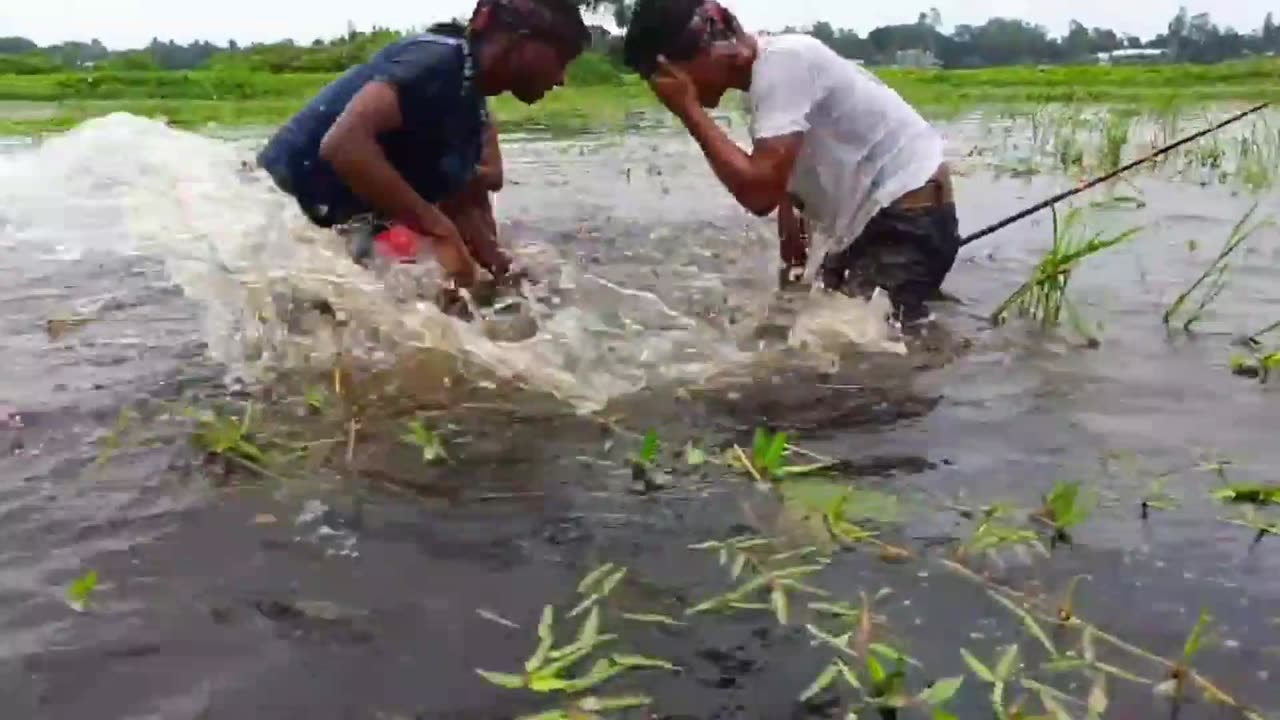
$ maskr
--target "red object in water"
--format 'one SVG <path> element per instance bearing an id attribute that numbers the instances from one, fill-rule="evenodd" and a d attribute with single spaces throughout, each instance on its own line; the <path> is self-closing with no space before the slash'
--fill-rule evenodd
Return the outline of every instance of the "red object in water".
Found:
<path id="1" fill-rule="evenodd" d="M 416 261 L 419 250 L 419 236 L 414 232 L 403 225 L 395 224 L 375 238 L 376 246 L 381 255 L 402 263 L 411 263 Z"/>

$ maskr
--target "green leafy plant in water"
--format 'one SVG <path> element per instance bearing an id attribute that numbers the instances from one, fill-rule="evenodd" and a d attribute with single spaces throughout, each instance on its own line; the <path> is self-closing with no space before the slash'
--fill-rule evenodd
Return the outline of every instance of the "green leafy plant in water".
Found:
<path id="1" fill-rule="evenodd" d="M 825 531 L 838 542 L 849 545 L 869 544 L 880 550 L 882 559 L 888 562 L 900 562 L 913 557 L 909 550 L 886 543 L 879 539 L 880 532 L 865 525 L 867 521 L 883 524 L 899 522 L 901 512 L 898 499 L 892 495 L 849 487 L 833 481 L 815 480 L 798 480 L 784 484 L 781 490 L 786 503 L 807 513 L 818 513 Z"/>
<path id="2" fill-rule="evenodd" d="M 1255 350 L 1249 354 L 1237 354 L 1231 358 L 1231 371 L 1234 375 L 1256 379 L 1263 383 L 1267 383 L 1275 370 L 1280 369 L 1280 351 L 1267 351 Z"/>
<path id="3" fill-rule="evenodd" d="M 1280 486 L 1235 484 L 1225 487 L 1212 493 L 1213 498 L 1223 503 L 1237 505 L 1248 505 L 1261 506 L 1280 505 Z"/>
<path id="4" fill-rule="evenodd" d="M 1141 516 L 1143 520 L 1149 519 L 1151 510 L 1169 511 L 1178 509 L 1180 502 L 1166 490 L 1167 478 L 1160 478 L 1152 481 L 1141 502 Z"/>
<path id="5" fill-rule="evenodd" d="M 1155 690 L 1157 694 L 1172 697 L 1175 703 L 1181 703 L 1186 697 L 1186 691 L 1194 673 L 1195 660 L 1204 647 L 1209 635 L 1214 619 L 1206 610 L 1202 610 L 1196 623 L 1185 642 L 1181 657 L 1170 673 L 1169 680 L 1157 686 Z"/>
<path id="6" fill-rule="evenodd" d="M 1011 524 L 1005 520 L 1015 513 L 1015 509 L 1005 505 L 994 505 L 982 509 L 976 518 L 978 522 L 969 538 L 964 541 L 956 551 L 957 557 L 962 560 L 984 557 L 999 561 L 1001 553 L 1011 551 L 1025 554 L 1031 549 L 1045 557 L 1049 557 L 1049 553 L 1041 541 L 1040 535 L 1032 529 Z"/>
<path id="7" fill-rule="evenodd" d="M 839 683 L 856 697 L 848 715 L 854 717 L 865 708 L 877 710 L 885 717 L 896 717 L 896 711 L 912 707 L 924 708 L 937 720 L 946 720 L 955 718 L 946 708 L 963 683 L 963 677 L 942 678 L 914 696 L 908 689 L 908 667 L 923 669 L 920 663 L 886 642 L 873 642 L 874 629 L 884 621 L 873 612 L 873 605 L 890 593 L 884 589 L 873 600 L 862 592 L 862 606 L 857 608 L 844 603 L 810 603 L 810 609 L 835 617 L 844 624 L 840 629 L 827 632 L 812 624 L 805 626 L 815 642 L 835 650 L 840 653 L 798 697 L 801 702 L 810 702 Z"/>
<path id="8" fill-rule="evenodd" d="M 1108 114 L 1106 123 L 1104 127 L 1102 155 L 1102 170 L 1109 172 L 1120 168 L 1123 162 L 1123 151 L 1128 142 L 1131 128 L 1134 118 L 1131 114 L 1120 112 L 1112 112 Z"/>
<path id="9" fill-rule="evenodd" d="M 1254 542 L 1255 546 L 1270 535 L 1280 535 L 1280 521 L 1261 516 L 1258 507 L 1250 505 L 1246 507 L 1241 517 L 1233 519 L 1223 519 L 1230 524 L 1256 531 Z"/>
<path id="10" fill-rule="evenodd" d="M 522 673 L 514 674 L 476 670 L 479 675 L 494 685 L 509 689 L 527 689 L 538 693 L 576 695 L 589 691 L 630 670 L 659 669 L 678 671 L 677 667 L 665 661 L 633 655 L 611 654 L 596 661 L 584 675 L 568 675 L 604 646 L 617 639 L 616 635 L 602 633 L 600 607 L 594 606 L 581 626 L 575 640 L 570 644 L 557 648 L 555 640 L 555 611 L 551 605 L 543 609 L 537 632 L 538 643 L 534 652 L 526 661 Z"/>
<path id="11" fill-rule="evenodd" d="M 83 576 L 77 579 L 72 583 L 67 592 L 66 603 L 77 612 L 83 613 L 87 611 L 91 599 L 99 584 L 99 574 L 95 571 L 90 571 Z"/>
<path id="12" fill-rule="evenodd" d="M 815 546 L 778 552 L 773 540 L 755 537 L 740 537 L 721 542 L 709 542 L 690 546 L 696 550 L 713 550 L 718 552 L 720 566 L 731 568 L 731 580 L 736 581 L 745 576 L 751 577 L 733 590 L 705 601 L 686 611 L 687 616 L 711 612 L 772 610 L 780 624 L 787 625 L 790 618 L 790 592 L 800 592 L 820 596 L 828 596 L 826 591 L 804 583 L 801 579 L 825 569 L 829 562 L 827 558 L 810 559 L 819 552 Z"/>
<path id="13" fill-rule="evenodd" d="M 1192 299 L 1198 295 L 1194 307 L 1186 311 L 1181 324 L 1184 331 L 1188 331 L 1203 318 L 1205 312 L 1225 290 L 1232 257 L 1257 231 L 1272 224 L 1271 220 L 1265 220 L 1249 225 L 1258 207 L 1256 203 L 1234 226 L 1225 244 L 1206 270 L 1185 290 L 1176 298 L 1163 315 L 1163 321 L 1166 326 L 1174 324 Z"/>
<path id="14" fill-rule="evenodd" d="M 804 465 L 786 465 L 786 458 L 790 449 L 787 432 L 772 433 L 764 428 L 758 428 L 755 433 L 751 454 L 748 458 L 740 448 L 734 446 L 738 462 L 760 482 L 778 482 L 791 477 L 812 474 L 831 467 L 832 463 L 828 462 Z"/>
<path id="15" fill-rule="evenodd" d="M 661 447 L 659 436 L 656 430 L 652 429 L 646 433 L 639 451 L 632 456 L 632 464 L 650 469 L 656 465 Z"/>
<path id="16" fill-rule="evenodd" d="M 406 432 L 401 438 L 406 444 L 416 447 L 421 451 L 423 462 L 429 464 L 449 461 L 450 457 L 446 451 L 444 442 L 437 432 L 428 428 L 422 418 L 406 423 Z"/>
<path id="17" fill-rule="evenodd" d="M 1058 482 L 1044 500 L 1043 506 L 1036 517 L 1050 526 L 1054 530 L 1053 543 L 1062 542 L 1071 543 L 1070 531 L 1087 520 L 1096 504 L 1096 499 L 1079 482 Z"/>
<path id="18" fill-rule="evenodd" d="M 577 593 L 585 598 L 569 613 L 568 617 L 572 618 L 577 616 L 609 597 L 627 575 L 628 569 L 624 567 L 620 568 L 612 563 L 606 563 L 586 576 L 579 585 Z"/>
<path id="19" fill-rule="evenodd" d="M 314 385 L 307 388 L 304 395 L 304 401 L 310 410 L 314 412 L 320 412 L 324 410 L 328 402 L 328 397 L 326 387 L 319 385 Z"/>
<path id="20" fill-rule="evenodd" d="M 243 418 L 239 419 L 216 412 L 198 413 L 192 409 L 187 411 L 188 416 L 197 419 L 198 425 L 192 437 L 193 444 L 208 455 L 239 463 L 259 471 L 269 464 L 267 453 L 252 431 L 253 403 L 248 403 Z"/>
<path id="21" fill-rule="evenodd" d="M 1100 233 L 1089 235 L 1083 230 L 1081 209 L 1073 207 L 1059 227 L 1057 212 L 1053 210 L 1054 224 L 1054 244 L 1034 270 L 1030 278 L 1007 298 L 992 315 L 992 321 L 998 324 L 1006 323 L 1011 315 L 1034 320 L 1045 329 L 1059 326 L 1064 317 L 1072 322 L 1075 330 L 1091 340 L 1093 335 L 1083 327 L 1083 322 L 1070 301 L 1067 292 L 1074 274 L 1084 260 L 1101 252 L 1129 241 L 1137 235 L 1141 228 L 1133 228 L 1111 237 L 1105 237 Z"/>
<path id="22" fill-rule="evenodd" d="M 699 467 L 707 464 L 709 460 L 707 453 L 702 449 L 690 442 L 685 449 L 685 455 L 686 463 L 691 467 Z"/>

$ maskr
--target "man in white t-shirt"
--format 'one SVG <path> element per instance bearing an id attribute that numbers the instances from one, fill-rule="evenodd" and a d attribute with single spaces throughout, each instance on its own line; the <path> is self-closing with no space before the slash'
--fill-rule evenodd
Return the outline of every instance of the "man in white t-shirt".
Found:
<path id="1" fill-rule="evenodd" d="M 648 80 L 656 95 L 684 124 L 700 145 L 717 176 L 745 208 L 762 217 L 778 211 L 781 256 L 788 269 L 808 263 L 807 224 L 835 239 L 836 250 L 822 259 L 822 281 L 827 288 L 867 297 L 878 286 L 888 291 L 901 320 L 911 323 L 929 317 L 926 302 L 936 296 L 953 263 L 961 241 L 941 135 L 894 91 L 865 69 L 843 58 L 814 37 L 797 34 L 758 37 L 745 33 L 733 14 L 713 0 L 637 0 L 625 42 L 625 62 Z M 753 149 L 744 152 L 703 109 L 715 107 L 730 88 L 749 93 Z"/>

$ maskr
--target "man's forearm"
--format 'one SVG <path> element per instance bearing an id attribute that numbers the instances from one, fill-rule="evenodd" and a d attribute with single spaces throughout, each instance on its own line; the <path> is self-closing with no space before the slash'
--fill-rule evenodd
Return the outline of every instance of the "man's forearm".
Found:
<path id="1" fill-rule="evenodd" d="M 762 176 L 753 163 L 750 155 L 734 142 L 706 111 L 699 107 L 681 114 L 681 119 L 690 133 L 699 144 L 717 177 L 745 208 L 760 216 L 768 215 L 777 207 L 779 199 L 769 191 L 770 179 Z"/>

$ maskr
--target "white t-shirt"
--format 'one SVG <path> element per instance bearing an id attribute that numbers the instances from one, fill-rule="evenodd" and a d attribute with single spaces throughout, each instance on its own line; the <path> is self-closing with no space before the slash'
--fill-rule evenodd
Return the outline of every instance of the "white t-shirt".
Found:
<path id="1" fill-rule="evenodd" d="M 789 190 L 804 204 L 804 216 L 843 247 L 854 240 L 876 213 L 908 192 L 925 184 L 943 162 L 944 141 L 940 134 L 893 90 L 860 66 L 838 55 L 821 41 L 808 35 L 791 34 L 759 38 L 759 53 L 753 68 L 749 100 L 752 137 L 757 140 L 804 132 L 805 140 L 790 180 Z"/>

